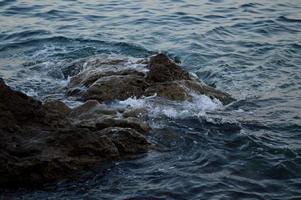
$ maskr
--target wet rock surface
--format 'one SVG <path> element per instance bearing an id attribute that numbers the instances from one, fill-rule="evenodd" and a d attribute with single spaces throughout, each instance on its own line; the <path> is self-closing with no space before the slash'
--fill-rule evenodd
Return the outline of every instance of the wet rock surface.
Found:
<path id="1" fill-rule="evenodd" d="M 84 100 L 95 99 L 100 101 L 101 102 L 111 101 L 116 99 L 123 100 L 128 98 L 132 96 L 139 97 L 141 97 L 143 94 L 148 85 L 145 80 L 141 76 L 133 75 L 113 75 L 111 76 L 106 76 L 101 78 L 96 81 L 90 86 L 88 88 L 86 92 L 84 93 L 83 98 Z"/>
<path id="2" fill-rule="evenodd" d="M 105 102 L 115 100 L 124 100 L 131 97 L 139 97 L 156 95 L 171 100 L 178 101 L 191 100 L 191 93 L 202 94 L 208 96 L 213 99 L 217 99 L 224 104 L 228 104 L 235 100 L 228 94 L 199 82 L 195 79 L 187 72 L 182 69 L 164 54 L 159 54 L 150 58 L 148 62 L 146 63 L 144 72 L 134 69 L 124 68 L 120 66 L 122 62 L 92 62 L 87 61 L 86 65 L 90 65 L 93 70 L 84 70 L 72 77 L 68 87 L 68 95 L 75 96 L 84 101 L 93 99 L 101 102 Z"/>
<path id="3" fill-rule="evenodd" d="M 121 60 L 103 60 L 99 58 L 92 60 L 74 62 L 67 66 L 63 71 L 65 77 L 71 77 L 67 90 L 67 95 L 76 97 L 83 101 L 82 105 L 72 109 L 59 101 L 47 101 L 43 103 L 17 91 L 11 89 L 0 79 L 0 181 L 0 186 L 23 186 L 36 185 L 59 180 L 73 176 L 77 172 L 92 167 L 102 161 L 118 159 L 145 152 L 149 149 L 150 145 L 145 136 L 151 129 L 147 122 L 147 110 L 143 109 L 114 108 L 110 107 L 106 103 L 118 100 L 125 100 L 131 97 L 137 98 L 151 96 L 156 96 L 173 101 L 190 101 L 193 94 L 204 94 L 225 104 L 231 103 L 234 99 L 228 94 L 203 84 L 194 79 L 189 73 L 183 70 L 165 55 L 160 54 L 150 58 L 147 62 L 145 60 L 137 61 L 134 66 L 139 64 L 140 68 L 132 68 L 125 65 L 128 61 Z"/>
<path id="4" fill-rule="evenodd" d="M 0 185 L 3 187 L 34 186 L 39 184 L 58 180 L 69 177 L 78 171 L 91 167 L 103 160 L 111 159 L 119 159 L 131 155 L 146 152 L 150 144 L 146 139 L 145 135 L 149 130 L 148 124 L 141 122 L 136 118 L 130 118 L 118 119 L 116 115 L 117 111 L 107 109 L 102 105 L 94 101 L 89 101 L 81 106 L 73 110 L 69 108 L 63 103 L 59 101 L 49 102 L 42 103 L 22 93 L 12 90 L 0 78 L 0 134 L 1 138 L 0 145 Z"/>
<path id="5" fill-rule="evenodd" d="M 151 57 L 148 66 L 149 70 L 150 70 L 147 76 L 147 77 L 150 81 L 157 82 L 162 82 L 178 80 L 189 80 L 191 79 L 188 72 L 187 72 L 183 70 L 165 55 L 163 54 L 158 54 L 158 55 Z"/>

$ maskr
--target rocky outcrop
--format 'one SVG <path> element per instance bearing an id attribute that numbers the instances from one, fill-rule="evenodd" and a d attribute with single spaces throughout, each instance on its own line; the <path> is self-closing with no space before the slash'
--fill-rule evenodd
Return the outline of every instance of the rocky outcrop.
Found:
<path id="1" fill-rule="evenodd" d="M 144 90 L 146 89 L 148 85 L 147 83 L 142 76 L 130 74 L 120 75 L 115 75 L 117 74 L 110 76 L 106 76 L 98 79 L 92 84 L 91 84 L 83 95 L 83 99 L 85 100 L 94 99 L 98 100 L 101 102 L 112 101 L 116 99 L 121 99 L 123 100 L 128 98 L 132 96 L 139 97 L 140 97 L 144 94 Z"/>
<path id="2" fill-rule="evenodd" d="M 150 145 L 146 138 L 146 134 L 151 130 L 146 121 L 147 112 L 144 108 L 134 109 L 128 109 L 110 108 L 104 103 L 116 100 L 124 100 L 130 97 L 157 96 L 175 101 L 189 101 L 193 98 L 193 94 L 203 94 L 227 104 L 234 100 L 230 95 L 201 83 L 196 80 L 188 73 L 183 70 L 165 55 L 160 54 L 150 58 L 148 62 L 138 60 L 137 65 L 144 65 L 142 69 L 128 67 L 125 60 L 96 59 L 92 60 L 79 60 L 68 65 L 63 69 L 64 77 L 72 76 L 68 88 L 67 95 L 76 97 L 84 102 L 81 106 L 71 109 L 59 101 L 41 102 L 11 89 L 0 78 L 0 186 L 28 186 L 63 179 L 75 174 L 74 173 L 93 166 L 101 161 L 109 159 L 119 159 L 147 151 Z"/>
<path id="3" fill-rule="evenodd" d="M 142 120 L 140 116 L 126 115 L 132 110 L 115 109 L 111 109 L 95 100 L 89 100 L 84 104 L 72 110 L 70 114 L 70 119 L 72 120 L 72 124 L 77 127 L 88 128 L 91 130 L 97 130 L 112 127 L 131 128 L 137 131 L 142 133 L 146 133 L 150 131 L 150 128 L 146 122 Z M 120 117 L 121 114 L 124 117 Z"/>
<path id="4" fill-rule="evenodd" d="M 165 82 L 179 80 L 191 80 L 189 73 L 183 70 L 165 55 L 163 54 L 158 54 L 158 55 L 151 57 L 149 62 L 148 67 L 150 71 L 147 75 L 147 79 L 153 82 Z"/>
<path id="5" fill-rule="evenodd" d="M 150 144 L 145 138 L 145 134 L 150 130 L 147 124 L 134 117 L 130 117 L 121 119 L 117 117 L 117 111 L 108 109 L 97 102 L 89 101 L 81 106 L 73 110 L 69 108 L 63 103 L 59 101 L 49 102 L 42 103 L 20 92 L 12 90 L 0 79 L 0 177 L 0 185 L 5 187 L 12 186 L 29 186 L 52 181 L 56 181 L 70 176 L 77 172 L 92 166 L 103 160 L 110 159 L 119 159 L 131 155 L 146 152 Z"/>
<path id="6" fill-rule="evenodd" d="M 167 82 L 158 83 L 154 83 L 149 87 L 146 89 L 144 94 L 147 96 L 151 96 L 155 94 L 160 97 L 162 97 L 170 100 L 179 101 L 189 100 L 191 97 L 188 90 L 187 89 L 181 82 L 177 81 L 165 81 Z"/>
<path id="7" fill-rule="evenodd" d="M 191 100 L 193 93 L 206 95 L 219 100 L 224 104 L 231 103 L 234 99 L 228 94 L 199 82 L 188 73 L 182 69 L 165 55 L 163 54 L 159 54 L 150 58 L 145 67 L 146 71 L 142 72 L 137 70 L 120 67 L 120 62 L 104 62 L 104 65 L 99 62 L 95 65 L 92 65 L 93 70 L 84 70 L 72 77 L 68 89 L 68 95 L 75 96 L 84 101 L 89 100 L 97 100 L 100 102 L 105 102 L 115 100 L 124 100 L 130 97 L 134 97 L 151 96 L 156 95 L 170 100 L 177 101 Z M 91 65 L 91 62 L 87 61 L 87 65 Z"/>

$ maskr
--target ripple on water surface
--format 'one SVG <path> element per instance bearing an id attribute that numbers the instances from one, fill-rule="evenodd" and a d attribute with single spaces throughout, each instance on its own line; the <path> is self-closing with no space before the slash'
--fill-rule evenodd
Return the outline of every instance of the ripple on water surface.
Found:
<path id="1" fill-rule="evenodd" d="M 125 107 L 146 108 L 150 111 L 149 120 L 154 129 L 148 138 L 159 147 L 133 160 L 103 163 L 94 170 L 84 174 L 80 180 L 48 185 L 39 190 L 5 191 L 4 197 L 16 199 L 44 199 L 48 198 L 67 199 L 245 199 L 301 199 L 301 177 L 301 114 L 300 82 L 301 78 L 301 8 L 299 0 L 285 1 L 225 1 L 221 0 L 181 1 L 167 0 L 158 2 L 133 0 L 117 1 L 43 1 L 21 0 L 0 0 L 0 75 L 10 86 L 42 100 L 51 99 L 61 99 L 73 106 L 78 105 L 65 97 L 65 88 L 68 82 L 62 73 L 63 66 L 75 60 L 103 55 L 136 59 L 147 57 L 159 51 L 163 51 L 204 82 L 232 94 L 238 100 L 227 107 L 205 96 L 194 96 L 193 101 L 181 103 L 170 102 L 154 97 L 140 99 L 132 98 L 109 105 Z"/>

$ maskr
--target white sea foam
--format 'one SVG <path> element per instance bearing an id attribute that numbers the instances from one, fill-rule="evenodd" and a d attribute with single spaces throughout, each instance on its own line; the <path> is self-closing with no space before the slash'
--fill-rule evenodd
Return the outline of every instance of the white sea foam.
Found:
<path id="1" fill-rule="evenodd" d="M 28 96 L 33 97 L 37 97 L 38 95 L 38 93 L 34 90 L 30 88 L 26 91 L 23 92 Z"/>
<path id="2" fill-rule="evenodd" d="M 219 100 L 215 99 L 211 99 L 204 95 L 191 94 L 192 96 L 192 101 L 175 102 L 160 98 L 156 96 L 147 97 L 141 98 L 129 98 L 123 101 L 117 102 L 115 106 L 127 107 L 134 108 L 138 109 L 143 108 L 148 110 L 149 116 L 153 117 L 157 117 L 164 116 L 172 118 L 183 118 L 191 116 L 199 116 L 204 115 L 208 111 L 213 111 L 222 108 L 222 104 Z"/>
<path id="3" fill-rule="evenodd" d="M 89 71 L 97 71 L 101 72 L 112 71 L 119 71 L 127 69 L 131 69 L 145 73 L 149 71 L 145 64 L 142 63 L 143 59 L 141 58 L 128 57 L 124 57 L 120 55 L 110 54 L 99 54 L 97 55 L 86 59 L 85 63 L 83 63 L 83 67 L 82 72 Z"/>
<path id="4" fill-rule="evenodd" d="M 193 116 L 201 116 L 205 115 L 207 111 L 213 111 L 222 108 L 222 103 L 216 99 L 211 99 L 204 95 L 200 95 L 191 93 L 192 99 L 189 101 L 183 101 L 179 102 L 175 101 L 170 101 L 156 96 L 156 95 L 148 97 L 138 98 L 132 97 L 123 101 L 119 101 L 111 106 L 115 106 L 125 108 L 129 107 L 132 108 L 142 108 L 148 110 L 149 116 L 153 118 L 164 116 L 171 118 L 183 118 Z M 132 69 L 146 73 L 148 70 L 142 58 L 124 57 L 120 55 L 110 54 L 101 54 L 89 58 L 84 62 L 82 71 L 106 71 Z M 28 77 L 31 81 L 35 80 L 35 82 L 52 83 L 52 88 L 56 88 L 60 87 L 63 88 L 67 86 L 70 80 L 70 76 L 68 79 L 62 79 L 63 75 L 57 74 L 61 71 L 56 67 L 63 64 L 57 60 L 46 60 L 39 63 L 37 72 L 30 77 Z M 50 46 L 33 56 L 43 57 L 42 55 L 46 56 L 50 54 L 54 51 L 52 46 Z M 65 101 L 70 107 L 74 107 L 77 103 L 71 99 L 66 99 Z M 38 96 L 35 90 L 31 90 L 27 93 L 32 96 Z M 40 84 L 44 86 L 46 84 Z"/>

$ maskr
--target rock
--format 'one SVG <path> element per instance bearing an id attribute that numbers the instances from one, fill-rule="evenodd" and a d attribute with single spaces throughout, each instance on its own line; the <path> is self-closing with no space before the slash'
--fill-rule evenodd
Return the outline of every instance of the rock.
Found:
<path id="1" fill-rule="evenodd" d="M 212 99 L 217 99 L 223 103 L 225 105 L 230 103 L 234 101 L 235 99 L 233 98 L 228 94 L 214 88 L 193 80 L 182 80 L 180 81 L 165 82 L 159 83 L 153 84 L 153 85 L 146 89 L 145 94 L 147 96 L 151 96 L 155 94 L 160 97 L 166 98 L 166 99 L 174 101 L 180 101 L 191 100 L 192 98 L 191 94 L 193 93 L 196 94 L 205 95 L 211 98 Z"/>
<path id="2" fill-rule="evenodd" d="M 131 75 L 144 76 L 144 73 L 136 71 L 136 70 L 129 69 L 118 71 L 120 70 L 115 70 L 109 69 L 111 70 L 97 69 L 93 69 L 95 70 L 90 70 L 84 71 L 81 73 L 71 78 L 70 82 L 68 86 L 69 88 L 73 88 L 74 89 L 80 87 L 88 87 L 94 83 L 94 82 L 103 77 L 106 77 L 116 75 L 121 75 L 119 76 L 127 75 Z"/>
<path id="3" fill-rule="evenodd" d="M 53 128 L 58 127 L 65 127 L 69 125 L 69 121 L 70 120 L 66 119 L 66 116 L 70 114 L 71 110 L 71 109 L 62 102 L 57 100 L 53 101 L 47 101 L 43 104 L 42 108 L 44 112 L 44 117 L 42 118 L 44 123 L 47 124 Z"/>
<path id="4" fill-rule="evenodd" d="M 145 146 L 149 146 L 150 145 L 142 134 L 130 128 L 121 128 L 117 127 L 119 128 L 107 128 L 101 131 L 104 134 L 110 136 L 111 139 L 112 137 L 112 141 L 118 149 L 120 154 L 123 155 L 141 153 L 147 152 Z"/>
<path id="5" fill-rule="evenodd" d="M 191 101 L 193 93 L 206 95 L 212 98 L 218 99 L 225 105 L 235 100 L 228 94 L 203 84 L 196 80 L 166 56 L 160 54 L 150 58 L 145 70 L 139 71 L 135 68 L 129 68 L 127 59 L 114 60 L 106 58 L 95 58 L 91 60 L 84 59 L 70 64 L 63 71 L 65 77 L 73 76 L 69 82 L 67 95 L 75 96 L 86 102 L 74 109 L 69 108 L 61 101 L 51 101 L 43 103 L 11 89 L 0 78 L 0 186 L 26 186 L 42 184 L 47 182 L 56 181 L 73 176 L 78 171 L 89 168 L 105 159 L 122 159 L 130 155 L 146 152 L 150 145 L 146 138 L 146 134 L 151 130 L 146 120 L 146 110 L 142 108 L 136 109 L 129 109 L 125 108 L 119 109 L 113 108 L 104 103 L 135 97 L 151 96 L 156 95 L 174 101 Z M 137 65 L 143 65 L 144 61 L 140 61 Z"/>
<path id="6" fill-rule="evenodd" d="M 34 136 L 29 138 L 25 138 L 21 135 L 22 131 L 15 136 L 19 140 L 17 148 L 8 148 L 9 146 L 3 151 L 2 149 L 0 165 L 0 185 L 5 186 L 18 186 L 35 185 L 47 182 L 59 180 L 68 177 L 77 170 L 91 165 L 96 162 L 105 158 L 118 157 L 118 151 L 109 138 L 98 135 L 88 130 L 80 129 L 60 129 L 58 130 L 49 130 L 42 133 L 38 130 L 34 130 Z"/>
<path id="7" fill-rule="evenodd" d="M 175 81 L 170 81 L 172 82 L 165 82 L 153 84 L 153 85 L 146 89 L 145 94 L 147 96 L 152 96 L 156 94 L 157 96 L 165 98 L 170 100 L 177 101 L 182 101 L 187 100 L 191 98 L 189 94 L 185 89 L 179 82 Z"/>
<path id="8" fill-rule="evenodd" d="M 100 57 L 84 59 L 72 63 L 70 67 L 67 67 L 68 71 L 72 69 L 77 69 L 77 66 L 81 66 L 80 69 L 82 70 L 75 70 L 78 72 L 72 77 L 68 86 L 68 95 L 75 96 L 81 96 L 85 92 L 85 88 L 88 88 L 100 78 L 109 76 L 118 75 L 122 76 L 125 75 L 130 75 L 145 76 L 145 72 L 139 71 L 137 66 L 143 65 L 142 59 L 135 62 L 130 61 L 127 59 L 111 58 L 107 56 L 98 56 Z M 136 67 L 130 67 L 134 65 Z"/>
<path id="9" fill-rule="evenodd" d="M 109 68 L 112 65 L 118 65 L 122 66 L 123 65 L 128 61 L 124 59 L 109 59 L 106 57 L 101 56 L 103 57 L 88 59 L 80 59 L 67 64 L 66 65 L 62 67 L 62 72 L 65 78 L 72 77 L 78 74 L 85 68 L 89 68 L 92 69 L 88 71 L 91 71 L 99 67 L 101 67 L 104 71 L 113 70 Z"/>
<path id="10" fill-rule="evenodd" d="M 113 112 L 104 109 L 104 105 L 100 104 L 96 101 L 89 101 L 81 106 L 73 110 L 69 109 L 65 104 L 59 101 L 49 102 L 42 103 L 20 92 L 12 91 L 0 78 L 0 117 L 1 121 L 0 126 L 0 187 L 34 186 L 45 183 L 55 181 L 74 176 L 75 172 L 82 170 L 87 169 L 104 160 L 120 159 L 130 155 L 146 152 L 150 144 L 143 135 L 150 129 L 145 122 L 141 122 L 136 118 L 131 118 L 123 119 L 117 118 L 117 111 Z M 91 125 L 86 127 L 78 125 L 86 121 L 90 120 Z"/>
<path id="11" fill-rule="evenodd" d="M 112 109 L 108 108 L 108 106 L 104 104 L 100 104 L 98 101 L 94 100 L 89 100 L 82 104 L 82 105 L 75 108 L 70 112 L 70 118 L 76 120 L 85 120 L 89 119 L 94 120 L 94 118 L 98 118 L 100 116 L 108 116 L 106 115 L 113 116 L 117 116 L 117 115 L 119 111 L 118 109 Z"/>
<path id="12" fill-rule="evenodd" d="M 182 84 L 189 90 L 197 94 L 205 95 L 211 98 L 212 99 L 217 99 L 223 103 L 225 105 L 226 105 L 236 100 L 230 96 L 228 93 L 223 92 L 212 87 L 204 84 L 201 84 L 200 82 L 189 80 L 184 80 L 186 81 L 182 81 Z"/>
<path id="13" fill-rule="evenodd" d="M 146 81 L 145 81 L 143 77 L 134 75 L 116 75 L 112 76 L 109 76 L 103 77 L 99 79 L 91 85 L 83 95 L 83 100 L 87 100 L 94 99 L 103 102 L 117 100 L 124 100 L 130 97 L 140 97 L 144 94 L 144 90 L 146 89 L 148 85 Z"/>
<path id="14" fill-rule="evenodd" d="M 150 131 L 150 128 L 147 123 L 143 122 L 142 122 L 136 118 L 117 119 L 112 118 L 108 118 L 98 121 L 97 121 L 96 125 L 97 129 L 103 129 L 109 127 L 117 127 L 126 128 L 128 127 L 134 129 L 139 132 L 142 133 L 146 133 Z"/>
<path id="15" fill-rule="evenodd" d="M 48 132 L 44 132 L 44 134 L 37 134 L 34 138 L 35 142 L 28 140 L 24 140 L 18 148 L 14 148 L 2 150 L 0 154 L 0 185 L 5 186 L 24 186 L 35 185 L 47 182 L 59 180 L 71 176 L 77 171 L 90 167 L 102 160 L 107 159 L 118 159 L 123 156 L 146 152 L 149 144 L 143 135 L 131 128 L 122 128 L 110 127 L 101 131 L 95 132 L 83 129 L 64 129 Z"/>
<path id="16" fill-rule="evenodd" d="M 192 99 L 191 93 L 207 95 L 212 98 L 216 98 L 226 105 L 235 100 L 228 94 L 201 83 L 191 76 L 179 66 L 165 55 L 163 54 L 159 54 L 150 58 L 150 59 L 145 68 L 148 68 L 148 72 L 145 73 L 131 69 L 120 67 L 120 62 L 108 62 L 104 64 L 97 62 L 97 68 L 95 63 L 93 69 L 86 70 L 71 78 L 68 88 L 68 95 L 73 96 L 77 96 L 83 101 L 92 100 L 96 100 L 100 102 L 110 102 L 116 100 L 124 100 L 131 97 L 139 98 L 145 96 L 152 96 L 154 95 L 174 101 L 183 101 Z M 107 63 L 110 63 L 109 68 Z"/>
<path id="17" fill-rule="evenodd" d="M 62 115 L 68 115 L 71 111 L 71 109 L 62 102 L 57 100 L 53 100 L 55 101 L 46 101 L 43 106 L 44 109 L 48 112 L 53 112 L 60 113 Z"/>
<path id="18" fill-rule="evenodd" d="M 71 80 L 68 86 L 68 92 L 67 90 L 68 95 L 75 96 L 80 96 L 83 100 L 87 99 L 91 99 L 88 91 L 92 87 L 90 93 L 93 94 L 95 91 L 99 91 L 106 89 L 106 87 L 115 87 L 117 83 L 114 81 L 118 81 L 119 84 L 127 84 L 123 87 L 131 86 L 131 84 L 136 85 L 135 88 L 140 89 L 137 84 L 140 82 L 145 84 L 143 77 L 145 76 L 144 73 L 133 70 L 129 70 L 115 71 L 106 71 L 98 70 L 86 71 L 77 75 L 77 76 L 71 78 Z M 146 86 L 141 85 L 141 91 Z M 101 98 L 95 98 L 101 101 Z M 118 96 L 118 93 L 114 94 Z M 84 95 L 87 98 L 83 98 Z M 92 96 L 95 97 L 95 95 L 90 95 Z M 96 96 L 98 93 L 96 92 Z M 123 91 L 123 95 L 125 95 L 124 93 Z M 120 85 L 118 86 L 124 86 Z"/>
<path id="19" fill-rule="evenodd" d="M 23 123 L 30 122 L 34 123 L 42 121 L 41 120 L 41 118 L 44 114 L 42 107 L 42 103 L 31 98 L 20 92 L 16 92 L 12 90 L 7 86 L 6 86 L 4 82 L 1 78 L 0 81 L 0 117 L 1 123 L 0 127 L 3 128 L 9 128 L 12 126 L 18 125 L 17 121 L 18 122 L 22 122 Z M 10 120 L 13 120 L 13 124 L 10 124 Z M 6 121 L 8 123 L 3 123 Z"/>
<path id="20" fill-rule="evenodd" d="M 68 77 L 72 77 L 80 73 L 80 72 L 83 68 L 84 65 L 86 61 L 85 59 L 82 59 L 74 61 L 70 63 L 69 63 L 62 67 L 62 72 L 65 78 L 67 79 Z"/>
<path id="21" fill-rule="evenodd" d="M 144 119 L 144 121 L 147 117 L 147 109 L 145 108 L 135 108 L 133 109 L 128 109 L 123 112 L 123 117 L 126 118 L 135 118 Z"/>
<path id="22" fill-rule="evenodd" d="M 158 54 L 158 55 L 151 57 L 148 65 L 149 71 L 147 79 L 154 82 L 164 82 L 178 80 L 190 80 L 190 78 L 189 73 L 183 70 L 165 55 L 163 54 Z"/>
<path id="23" fill-rule="evenodd" d="M 122 119 L 118 117 L 108 116 L 100 116 L 96 117 L 95 115 L 86 115 L 86 119 L 81 120 L 74 122 L 75 127 L 87 128 L 91 130 L 101 130 L 110 127 L 130 128 L 134 129 L 139 132 L 144 134 L 151 130 L 150 129 L 150 128 L 147 123 L 146 123 L 142 121 L 137 118 L 133 118 L 129 117 L 129 118 Z"/>

